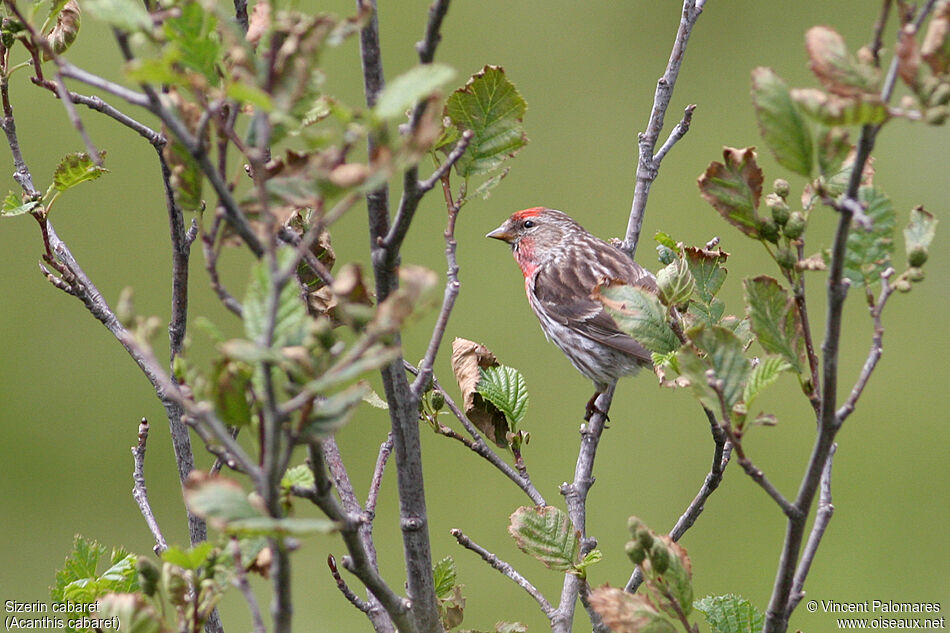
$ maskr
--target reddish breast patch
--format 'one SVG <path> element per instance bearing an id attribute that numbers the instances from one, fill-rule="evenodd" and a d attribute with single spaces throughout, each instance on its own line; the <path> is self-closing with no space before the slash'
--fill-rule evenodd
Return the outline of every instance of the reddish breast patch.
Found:
<path id="1" fill-rule="evenodd" d="M 514 251 L 513 254 L 526 279 L 530 277 L 535 272 L 537 265 L 534 259 L 533 239 L 522 238 L 518 243 L 517 247 Z"/>

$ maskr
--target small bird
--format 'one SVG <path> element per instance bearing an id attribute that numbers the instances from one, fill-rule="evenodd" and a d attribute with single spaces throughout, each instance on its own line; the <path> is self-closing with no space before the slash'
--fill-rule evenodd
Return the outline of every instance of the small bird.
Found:
<path id="1" fill-rule="evenodd" d="M 500 226 L 485 236 L 507 242 L 524 276 L 527 298 L 547 338 L 559 347 L 578 371 L 594 382 L 596 391 L 586 406 L 585 421 L 598 411 L 595 400 L 621 377 L 634 374 L 640 367 L 652 365 L 650 351 L 619 329 L 616 322 L 591 295 L 602 282 L 615 280 L 656 292 L 655 277 L 619 249 L 594 236 L 563 212 L 543 207 L 535 207 L 515 212 Z"/>

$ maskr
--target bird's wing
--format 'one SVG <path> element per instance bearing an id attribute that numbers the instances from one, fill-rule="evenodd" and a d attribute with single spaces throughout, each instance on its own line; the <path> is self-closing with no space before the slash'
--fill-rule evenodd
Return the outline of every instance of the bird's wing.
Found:
<path id="1" fill-rule="evenodd" d="M 618 250 L 616 259 L 600 257 L 596 262 L 576 261 L 578 257 L 568 257 L 557 265 L 540 267 L 534 277 L 534 293 L 539 303 L 551 318 L 590 339 L 630 355 L 644 362 L 650 362 L 651 354 L 645 347 L 628 335 L 619 330 L 616 323 L 604 309 L 601 303 L 590 297 L 593 290 L 604 278 L 615 279 L 651 290 L 656 288 L 655 280 L 650 273 L 633 262 Z"/>

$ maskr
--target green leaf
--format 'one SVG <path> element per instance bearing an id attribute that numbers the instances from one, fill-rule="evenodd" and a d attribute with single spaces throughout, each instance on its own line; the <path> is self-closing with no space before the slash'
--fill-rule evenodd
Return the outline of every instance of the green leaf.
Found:
<path id="1" fill-rule="evenodd" d="M 74 539 L 73 549 L 62 568 L 56 572 L 55 583 L 50 591 L 51 600 L 58 602 L 91 603 L 108 594 L 132 592 L 138 590 L 138 575 L 136 569 L 137 557 L 119 548 L 113 549 L 109 558 L 105 558 L 107 548 L 95 542 L 76 535 Z M 102 574 L 98 574 L 98 566 L 104 560 L 108 560 L 109 567 Z M 67 626 L 63 629 L 71 633 L 77 629 Z"/>
<path id="2" fill-rule="evenodd" d="M 708 596 L 694 603 L 694 607 L 704 615 L 712 633 L 757 633 L 762 629 L 764 622 L 764 617 L 748 600 L 736 595 L 729 594 L 720 596 Z"/>
<path id="3" fill-rule="evenodd" d="M 179 547 L 171 546 L 161 554 L 161 559 L 167 562 L 189 570 L 198 570 L 207 560 L 213 549 L 213 544 L 207 541 L 199 544 L 185 550 Z"/>
<path id="4" fill-rule="evenodd" d="M 406 110 L 431 95 L 443 85 L 455 77 L 456 71 L 448 65 L 434 63 L 418 65 L 388 82 L 380 94 L 375 107 L 375 114 L 382 119 L 393 119 L 405 117 Z"/>
<path id="5" fill-rule="evenodd" d="M 164 20 L 164 33 L 168 42 L 177 52 L 177 62 L 185 69 L 200 73 L 213 86 L 218 86 L 220 79 L 217 64 L 221 49 L 221 45 L 216 29 L 217 19 L 214 12 L 205 10 L 198 1 L 178 3 L 180 15 Z"/>
<path id="6" fill-rule="evenodd" d="M 315 484 L 314 475 L 312 470 L 307 464 L 300 464 L 287 470 L 281 480 L 281 488 L 288 490 L 295 485 L 303 488 L 313 488 Z"/>
<path id="7" fill-rule="evenodd" d="M 846 96 L 865 94 L 878 94 L 880 90 L 880 71 L 870 65 L 858 62 L 850 55 L 843 38 L 835 30 L 825 26 L 815 26 L 806 33 L 805 42 L 810 62 L 810 68 L 827 90 L 837 95 Z"/>
<path id="8" fill-rule="evenodd" d="M 792 98 L 808 116 L 827 126 L 880 124 L 884 122 L 891 116 L 887 106 L 877 95 L 866 95 L 847 97 L 829 94 L 817 89 L 794 89 L 790 91 Z"/>
<path id="9" fill-rule="evenodd" d="M 95 165 L 90 157 L 84 152 L 66 154 L 55 170 L 53 178 L 53 187 L 59 191 L 64 191 L 84 182 L 96 179 L 109 171 L 103 167 Z M 104 156 L 105 152 L 100 152 L 100 156 Z"/>
<path id="10" fill-rule="evenodd" d="M 580 543 L 580 534 L 574 528 L 567 513 L 553 506 L 540 506 L 538 507 L 520 507 L 510 516 L 508 530 L 521 550 L 537 559 L 550 569 L 564 572 L 572 570 L 577 562 Z"/>
<path id="11" fill-rule="evenodd" d="M 665 310 L 656 295 L 639 287 L 622 284 L 615 284 L 596 288 L 593 296 L 600 301 L 621 330 L 634 338 L 652 352 L 664 354 L 679 348 L 679 341 L 668 323 Z"/>
<path id="12" fill-rule="evenodd" d="M 680 253 L 680 247 L 674 239 L 669 235 L 667 233 L 658 231 L 654 236 L 655 241 L 659 244 L 671 249 L 676 253 Z"/>
<path id="13" fill-rule="evenodd" d="M 436 563 L 433 567 L 433 572 L 435 591 L 438 598 L 443 600 L 451 597 L 454 588 L 456 584 L 457 571 L 455 562 L 451 556 L 447 556 Z"/>
<path id="14" fill-rule="evenodd" d="M 303 518 L 293 517 L 277 519 L 265 516 L 257 516 L 229 521 L 224 528 L 228 533 L 237 534 L 246 537 L 262 535 L 273 536 L 307 536 L 315 534 L 328 534 L 338 529 L 338 525 L 334 522 L 324 518 Z"/>
<path id="15" fill-rule="evenodd" d="M 502 365 L 485 368 L 479 368 L 480 377 L 475 390 L 500 410 L 509 419 L 512 431 L 520 424 L 525 417 L 529 401 L 529 396 L 523 375 L 516 369 Z"/>
<path id="16" fill-rule="evenodd" d="M 359 405 L 372 389 L 364 382 L 359 382 L 336 394 L 316 401 L 303 429 L 300 434 L 313 437 L 322 438 L 328 437 L 341 428 L 350 420 Z"/>
<path id="17" fill-rule="evenodd" d="M 659 296 L 664 305 L 671 306 L 680 306 L 687 303 L 697 286 L 687 262 L 684 258 L 679 257 L 659 271 L 656 276 Z"/>
<path id="18" fill-rule="evenodd" d="M 758 237 L 758 227 L 761 221 L 756 213 L 761 198 L 763 179 L 763 174 L 756 162 L 756 154 L 753 147 L 739 149 L 728 147 L 723 149 L 724 163 L 712 162 L 699 178 L 698 183 L 702 197 L 714 207 L 727 221 L 749 236 Z"/>
<path id="19" fill-rule="evenodd" d="M 742 399 L 748 407 L 754 400 L 763 390 L 776 381 L 782 372 L 793 368 L 783 357 L 770 355 L 760 359 L 760 361 L 752 370 L 744 389 Z"/>
<path id="20" fill-rule="evenodd" d="M 879 188 L 863 186 L 859 190 L 858 200 L 866 207 L 866 214 L 872 223 L 871 230 L 866 230 L 857 224 L 853 224 L 847 238 L 844 266 L 844 275 L 854 283 L 869 285 L 880 280 L 880 275 L 890 264 L 890 257 L 894 250 L 894 236 L 896 225 L 896 213 L 889 198 Z"/>
<path id="21" fill-rule="evenodd" d="M 151 17 L 141 4 L 135 0 L 84 0 L 82 7 L 86 9 L 96 18 L 122 30 L 133 32 L 141 30 L 150 31 L 153 25 Z"/>
<path id="22" fill-rule="evenodd" d="M 41 202 L 35 201 L 22 202 L 20 196 L 10 191 L 3 201 L 2 208 L 0 208 L 0 217 L 12 217 L 28 213 L 36 208 Z"/>
<path id="23" fill-rule="evenodd" d="M 575 565 L 575 569 L 582 578 L 586 578 L 587 568 L 590 566 L 600 562 L 603 558 L 603 553 L 598 549 L 594 549 L 589 552 Z"/>
<path id="24" fill-rule="evenodd" d="M 745 357 L 742 343 L 733 332 L 725 328 L 717 326 L 710 327 L 702 325 L 688 331 L 687 335 L 702 355 L 698 355 L 694 349 L 684 346 L 677 354 L 676 359 L 682 374 L 688 379 L 696 395 L 704 405 L 714 411 L 720 411 L 721 407 L 717 393 L 710 387 L 706 372 L 712 370 L 716 378 L 723 382 L 722 390 L 724 402 L 728 408 L 740 400 L 745 383 L 751 370 L 749 362 Z"/>
<path id="25" fill-rule="evenodd" d="M 927 211 L 922 207 L 917 207 L 910 212 L 910 221 L 903 231 L 906 252 L 909 254 L 916 249 L 927 249 L 930 245 L 935 235 L 936 226 L 938 222 L 934 215 Z"/>
<path id="26" fill-rule="evenodd" d="M 273 286 L 267 262 L 262 260 L 252 266 L 251 279 L 247 288 L 243 305 L 244 309 L 244 322 L 246 337 L 253 341 L 261 342 L 266 330 Z M 273 347 L 300 345 L 303 341 L 306 325 L 309 319 L 306 307 L 300 297 L 299 290 L 295 281 L 291 279 L 282 289 L 279 296 L 273 335 Z M 294 253 L 292 247 L 283 247 L 278 250 L 278 266 L 281 270 L 287 266 Z"/>
<path id="27" fill-rule="evenodd" d="M 721 251 L 713 251 L 692 247 L 685 247 L 683 250 L 690 272 L 696 283 L 696 295 L 701 302 L 711 304 L 724 282 L 727 274 L 727 269 L 722 266 L 728 255 Z"/>
<path id="28" fill-rule="evenodd" d="M 494 171 L 506 160 L 516 154 L 527 142 L 522 120 L 526 109 L 526 103 L 500 66 L 487 65 L 470 79 L 465 86 L 455 91 L 448 99 L 446 106 L 446 114 L 458 129 L 473 131 L 473 136 L 465 153 L 455 166 L 459 174 L 465 178 Z"/>
<path id="29" fill-rule="evenodd" d="M 787 85 L 769 68 L 760 67 L 752 70 L 752 96 L 762 137 L 780 165 L 794 172 L 807 177 L 811 174 L 813 158 L 813 146 L 810 131 L 796 103 L 792 100 Z"/>
<path id="30" fill-rule="evenodd" d="M 745 297 L 752 330 L 755 334 L 761 346 L 769 353 L 777 354 L 786 360 L 796 372 L 801 372 L 805 366 L 804 338 L 802 324 L 799 313 L 795 308 L 794 301 L 775 279 L 764 275 L 744 281 Z"/>
<path id="31" fill-rule="evenodd" d="M 176 204 L 184 211 L 199 211 L 203 205 L 202 191 L 204 175 L 197 161 L 179 140 L 173 138 L 168 141 L 162 151 L 170 170 L 170 176 L 169 181 L 172 186 L 172 191 Z"/>
<path id="32" fill-rule="evenodd" d="M 228 424 L 236 427 L 247 426 L 251 423 L 252 408 L 248 398 L 249 390 L 254 369 L 246 363 L 223 358 L 216 361 L 209 378 L 213 400 L 217 414 Z"/>
<path id="33" fill-rule="evenodd" d="M 245 491 L 236 481 L 223 477 L 205 477 L 198 479 L 190 479 L 186 481 L 184 495 L 186 504 L 197 515 L 207 520 L 210 524 L 218 529 L 225 530 L 231 522 L 263 516 L 261 511 L 252 505 Z"/>

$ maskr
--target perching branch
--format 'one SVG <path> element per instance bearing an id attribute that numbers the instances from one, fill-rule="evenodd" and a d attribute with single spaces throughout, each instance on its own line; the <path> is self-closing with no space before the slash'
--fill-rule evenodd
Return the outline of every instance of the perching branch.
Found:
<path id="1" fill-rule="evenodd" d="M 636 251 L 650 189 L 657 176 L 660 163 L 670 149 L 687 131 L 692 114 L 692 106 L 686 109 L 683 120 L 658 153 L 654 156 L 654 151 L 664 124 L 664 120 L 683 59 L 692 29 L 704 8 L 705 0 L 684 0 L 680 24 L 666 69 L 662 77 L 658 80 L 651 114 L 645 131 L 639 135 L 639 155 L 634 196 L 624 240 L 621 248 L 632 257 Z"/>
<path id="2" fill-rule="evenodd" d="M 474 542 L 459 529 L 453 529 L 449 532 L 454 536 L 460 545 L 476 553 L 492 567 L 524 589 L 538 604 L 545 616 L 553 622 L 558 616 L 558 612 L 548 601 L 540 591 L 508 563 Z"/>
<path id="3" fill-rule="evenodd" d="M 159 555 L 166 550 L 168 546 L 155 517 L 149 502 L 144 473 L 144 464 L 149 428 L 147 418 L 142 418 L 138 431 L 138 440 L 136 445 L 131 448 L 134 464 L 133 477 L 134 485 L 132 494 L 156 542 L 153 550 Z"/>

